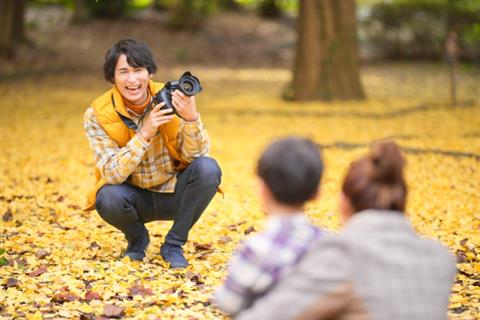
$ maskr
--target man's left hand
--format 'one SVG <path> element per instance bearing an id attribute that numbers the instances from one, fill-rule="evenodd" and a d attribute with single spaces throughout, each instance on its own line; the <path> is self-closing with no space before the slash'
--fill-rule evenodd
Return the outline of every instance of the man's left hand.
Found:
<path id="1" fill-rule="evenodd" d="M 195 121 L 199 118 L 199 114 L 196 109 L 195 96 L 190 97 L 184 94 L 179 90 L 175 90 L 172 94 L 172 102 L 177 112 L 185 121 L 190 122 Z"/>

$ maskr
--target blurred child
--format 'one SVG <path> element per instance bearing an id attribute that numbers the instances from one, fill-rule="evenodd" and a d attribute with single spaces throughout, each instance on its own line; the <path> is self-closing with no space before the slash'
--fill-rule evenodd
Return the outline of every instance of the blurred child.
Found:
<path id="1" fill-rule="evenodd" d="M 312 225 L 303 213 L 306 202 L 317 197 L 323 169 L 323 163 L 318 149 L 312 141 L 305 139 L 290 137 L 275 142 L 268 147 L 259 160 L 257 166 L 257 174 L 259 178 L 261 202 L 268 217 L 265 231 L 247 239 L 236 253 L 229 263 L 228 274 L 224 283 L 216 292 L 214 298 L 215 303 L 224 311 L 232 315 L 236 314 L 252 305 L 255 299 L 263 295 L 275 285 L 278 281 L 282 277 L 294 267 L 308 250 L 312 242 L 322 235 L 322 231 Z"/>

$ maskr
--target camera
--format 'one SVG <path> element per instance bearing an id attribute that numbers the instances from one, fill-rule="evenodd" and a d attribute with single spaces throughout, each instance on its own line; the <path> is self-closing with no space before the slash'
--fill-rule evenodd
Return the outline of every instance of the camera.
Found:
<path id="1" fill-rule="evenodd" d="M 193 96 L 197 94 L 202 91 L 199 79 L 187 71 L 181 76 L 179 80 L 171 81 L 167 82 L 163 88 L 159 92 L 154 95 L 152 102 L 153 105 L 156 105 L 162 102 L 166 102 L 162 109 L 166 109 L 171 108 L 174 112 L 170 114 L 175 114 L 179 116 L 172 103 L 172 98 L 171 93 L 177 89 L 183 93 L 188 96 Z"/>

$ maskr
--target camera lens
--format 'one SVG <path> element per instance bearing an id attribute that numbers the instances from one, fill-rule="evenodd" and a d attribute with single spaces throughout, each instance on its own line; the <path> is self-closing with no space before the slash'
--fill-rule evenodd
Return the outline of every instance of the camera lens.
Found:
<path id="1" fill-rule="evenodd" d="M 185 72 L 181 77 L 178 82 L 178 89 L 188 96 L 193 96 L 200 92 L 202 89 L 201 85 L 199 80 L 189 72 Z"/>
<path id="2" fill-rule="evenodd" d="M 182 82 L 182 87 L 187 93 L 191 93 L 193 90 L 194 86 L 191 82 L 187 81 L 186 80 L 183 84 Z"/>

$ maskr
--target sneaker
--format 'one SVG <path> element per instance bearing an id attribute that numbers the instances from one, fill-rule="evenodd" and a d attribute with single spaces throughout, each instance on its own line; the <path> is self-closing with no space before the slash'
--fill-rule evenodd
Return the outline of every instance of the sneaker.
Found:
<path id="1" fill-rule="evenodd" d="M 183 254 L 183 250 L 181 246 L 172 244 L 164 243 L 160 249 L 160 253 L 162 257 L 166 262 L 170 263 L 170 267 L 171 269 L 176 268 L 185 268 L 189 265 Z"/>
<path id="2" fill-rule="evenodd" d="M 148 234 L 148 233 L 144 234 L 143 234 L 138 238 L 134 240 L 130 241 L 128 241 L 128 245 L 125 254 L 125 256 L 127 256 L 132 260 L 142 261 L 143 260 L 145 256 L 145 252 L 149 244 L 150 240 Z"/>

